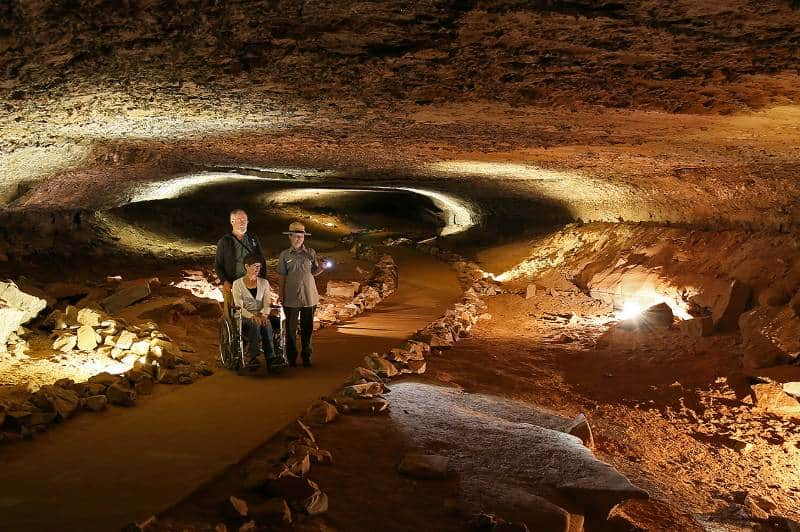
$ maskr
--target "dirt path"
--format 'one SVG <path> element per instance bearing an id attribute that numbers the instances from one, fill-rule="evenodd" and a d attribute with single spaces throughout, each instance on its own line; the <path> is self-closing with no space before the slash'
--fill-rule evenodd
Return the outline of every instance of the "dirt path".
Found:
<path id="1" fill-rule="evenodd" d="M 318 332 L 315 336 L 315 365 L 312 369 L 296 368 L 276 377 L 242 377 L 223 371 L 187 387 L 159 387 L 160 392 L 131 410 L 112 409 L 99 416 L 81 416 L 33 440 L 2 449 L 2 481 L 0 485 L 0 510 L 3 530 L 117 530 L 128 521 L 140 519 L 170 506 L 244 456 L 302 412 L 312 400 L 334 389 L 368 352 L 386 350 L 441 314 L 461 294 L 453 273 L 445 263 L 399 249 L 395 256 L 401 275 L 398 291 L 373 312 L 360 316 L 347 325 Z"/>

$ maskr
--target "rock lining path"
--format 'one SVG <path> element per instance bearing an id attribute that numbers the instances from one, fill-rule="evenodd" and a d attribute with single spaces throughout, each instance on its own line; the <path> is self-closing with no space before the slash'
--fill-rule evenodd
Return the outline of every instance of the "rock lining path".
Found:
<path id="1" fill-rule="evenodd" d="M 131 409 L 113 408 L 99 415 L 82 415 L 32 440 L 0 449 L 0 528 L 9 531 L 79 530 L 84 532 L 118 530 L 127 522 L 141 520 L 172 505 L 246 455 L 303 412 L 313 400 L 335 389 L 369 352 L 387 350 L 439 316 L 462 294 L 452 270 L 443 262 L 399 248 L 394 253 L 401 277 L 397 292 L 378 307 L 343 326 L 315 332 L 315 365 L 312 369 L 296 368 L 274 377 L 241 377 L 222 370 L 189 386 L 159 386 L 156 393 Z"/>

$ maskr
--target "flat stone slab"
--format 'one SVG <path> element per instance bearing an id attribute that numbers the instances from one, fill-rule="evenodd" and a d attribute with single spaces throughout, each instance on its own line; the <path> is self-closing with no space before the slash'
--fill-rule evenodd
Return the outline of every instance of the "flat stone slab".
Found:
<path id="1" fill-rule="evenodd" d="M 464 393 L 456 389 L 406 381 L 393 384 L 391 395 L 392 417 L 410 441 L 421 442 L 430 441 L 449 442 L 448 454 L 460 458 L 449 466 L 459 476 L 466 499 L 482 508 L 491 508 L 506 497 L 510 490 L 522 490 L 549 500 L 570 502 L 571 508 L 559 504 L 571 513 L 586 514 L 607 514 L 612 507 L 626 499 L 648 499 L 648 493 L 634 485 L 610 465 L 596 458 L 578 437 L 562 432 L 572 421 L 535 409 L 527 404 L 497 397 Z"/>

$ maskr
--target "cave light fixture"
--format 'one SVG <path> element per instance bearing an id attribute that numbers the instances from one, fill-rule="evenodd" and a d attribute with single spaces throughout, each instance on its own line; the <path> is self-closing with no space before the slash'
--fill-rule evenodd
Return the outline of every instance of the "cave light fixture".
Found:
<path id="1" fill-rule="evenodd" d="M 670 308 L 674 316 L 682 320 L 692 319 L 692 316 L 688 312 L 685 304 L 681 301 L 675 298 L 670 297 L 657 290 L 651 285 L 636 292 L 630 293 L 624 293 L 617 291 L 614 295 L 614 306 L 620 309 L 615 312 L 614 318 L 619 321 L 631 320 L 636 321 L 641 317 L 642 313 L 652 306 L 664 303 Z"/>

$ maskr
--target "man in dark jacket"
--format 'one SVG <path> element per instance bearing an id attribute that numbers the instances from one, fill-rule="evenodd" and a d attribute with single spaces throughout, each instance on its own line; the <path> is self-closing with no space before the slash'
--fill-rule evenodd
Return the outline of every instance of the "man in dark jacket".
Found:
<path id="1" fill-rule="evenodd" d="M 231 233 L 225 235 L 218 242 L 215 263 L 216 272 L 222 284 L 223 295 L 226 301 L 230 301 L 231 288 L 234 281 L 245 275 L 244 258 L 252 253 L 264 257 L 258 238 L 254 234 L 247 232 L 248 220 L 247 213 L 241 209 L 236 209 L 230 212 Z M 259 276 L 266 279 L 266 265 L 263 260 Z"/>

